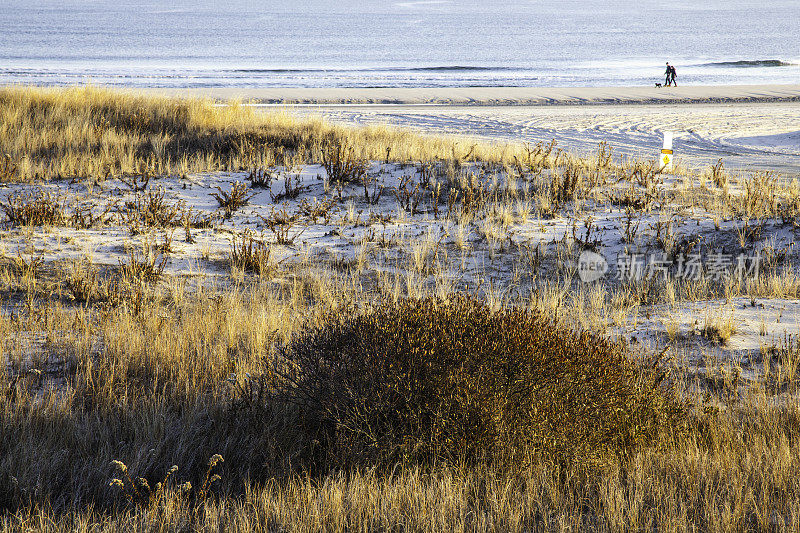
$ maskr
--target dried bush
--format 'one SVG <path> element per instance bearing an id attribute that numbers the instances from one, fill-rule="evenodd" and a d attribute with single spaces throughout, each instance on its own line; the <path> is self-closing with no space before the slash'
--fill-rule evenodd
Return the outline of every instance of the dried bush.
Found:
<path id="1" fill-rule="evenodd" d="M 117 206 L 117 202 L 113 200 L 109 201 L 103 208 L 96 209 L 90 200 L 76 200 L 70 212 L 66 209 L 66 204 L 59 192 L 49 192 L 38 188 L 34 191 L 9 194 L 4 202 L 0 202 L 0 207 L 5 213 L 8 221 L 13 225 L 29 225 L 33 226 L 50 225 L 70 225 L 78 229 L 86 229 L 106 224 L 112 220 L 114 216 L 113 210 Z"/>
<path id="2" fill-rule="evenodd" d="M 778 214 L 784 224 L 791 224 L 794 226 L 798 226 L 798 222 L 800 222 L 800 193 L 797 191 L 790 191 L 789 196 L 783 200 L 778 205 Z"/>
<path id="3" fill-rule="evenodd" d="M 141 192 L 146 190 L 152 175 L 146 171 L 140 174 L 133 174 L 129 176 L 124 176 L 120 177 L 120 181 L 129 187 L 133 192 Z"/>
<path id="4" fill-rule="evenodd" d="M 329 223 L 331 214 L 330 212 L 336 203 L 334 199 L 328 199 L 321 201 L 314 197 L 311 202 L 306 199 L 301 200 L 298 210 L 300 214 L 311 219 L 312 223 L 316 223 L 318 219 L 322 219 L 323 223 L 327 225 Z"/>
<path id="5" fill-rule="evenodd" d="M 525 151 L 523 163 L 530 172 L 540 172 L 546 164 L 549 161 L 557 143 L 555 138 L 548 143 L 539 142 L 533 147 L 526 143 L 524 146 Z"/>
<path id="6" fill-rule="evenodd" d="M 761 346 L 761 355 L 765 372 L 765 380 L 770 390 L 776 393 L 785 390 L 796 392 L 800 383 L 800 340 L 785 333 L 783 337 L 779 339 L 777 343 L 773 342 L 770 346 Z"/>
<path id="7" fill-rule="evenodd" d="M 287 172 L 284 176 L 284 191 L 275 195 L 270 191 L 270 196 L 273 203 L 278 203 L 286 199 L 295 199 L 302 193 L 304 189 L 301 178 L 299 174 L 292 175 Z"/>
<path id="8" fill-rule="evenodd" d="M 253 272 L 262 276 L 271 273 L 275 270 L 275 266 L 271 260 L 271 248 L 261 240 L 257 239 L 249 232 L 246 232 L 241 235 L 232 239 L 231 244 L 230 260 L 231 266 L 247 272 Z"/>
<path id="9" fill-rule="evenodd" d="M 573 166 L 566 166 L 561 174 L 554 170 L 549 191 L 551 205 L 557 210 L 565 203 L 575 200 L 582 191 L 583 182 L 581 173 L 579 169 Z"/>
<path id="10" fill-rule="evenodd" d="M 715 185 L 717 187 L 721 188 L 725 186 L 728 182 L 729 177 L 727 173 L 724 169 L 723 161 L 720 157 L 716 164 L 712 165 L 710 169 L 710 174 L 711 180 Z"/>
<path id="11" fill-rule="evenodd" d="M 42 272 L 45 262 L 43 256 L 30 255 L 27 260 L 25 256 L 18 252 L 16 256 L 10 257 L 4 256 L 0 256 L 0 274 L 9 276 L 13 278 L 26 278 L 30 280 L 34 283 L 37 278 Z"/>
<path id="12" fill-rule="evenodd" d="M 775 217 L 778 211 L 779 202 L 778 204 L 777 176 L 771 172 L 757 172 L 744 182 L 744 194 L 733 199 L 732 205 L 734 212 L 743 217 L 760 219 Z"/>
<path id="13" fill-rule="evenodd" d="M 649 212 L 659 198 L 657 190 L 651 189 L 642 189 L 631 182 L 630 186 L 621 191 L 616 189 L 612 189 L 606 193 L 609 202 L 613 205 L 631 209 L 638 212 Z"/>
<path id="14" fill-rule="evenodd" d="M 259 216 L 266 226 L 275 236 L 278 244 L 287 245 L 291 245 L 297 237 L 298 237 L 307 229 L 307 225 L 292 234 L 292 229 L 298 222 L 300 218 L 300 213 L 289 214 L 284 205 L 280 211 L 273 208 L 269 217 Z"/>
<path id="15" fill-rule="evenodd" d="M 218 215 L 213 213 L 208 215 L 204 215 L 200 213 L 195 213 L 193 209 L 190 207 L 183 210 L 181 220 L 181 224 L 184 228 L 185 242 L 190 243 L 194 243 L 195 241 L 191 234 L 191 230 L 200 228 L 203 229 L 210 228 L 218 217 Z"/>
<path id="16" fill-rule="evenodd" d="M 651 160 L 646 162 L 635 160 L 625 162 L 623 170 L 624 175 L 623 179 L 632 183 L 635 183 L 645 188 L 651 188 L 658 184 L 658 177 L 662 172 L 664 167 L 659 167 L 657 161 Z"/>
<path id="17" fill-rule="evenodd" d="M 117 205 L 117 201 L 113 200 L 109 201 L 103 209 L 95 210 L 91 201 L 76 201 L 70 218 L 71 224 L 78 229 L 87 229 L 102 225 L 108 224 L 115 217 L 112 211 Z"/>
<path id="18" fill-rule="evenodd" d="M 354 148 L 344 139 L 335 139 L 331 137 L 323 144 L 321 152 L 322 156 L 322 164 L 327 173 L 328 179 L 331 183 L 337 184 L 354 183 L 360 183 L 367 171 L 368 165 L 367 161 L 356 156 Z"/>
<path id="19" fill-rule="evenodd" d="M 419 184 L 414 181 L 411 176 L 405 175 L 400 178 L 400 183 L 394 190 L 395 197 L 402 208 L 413 215 L 416 211 L 421 200 L 421 196 L 419 193 Z"/>
<path id="20" fill-rule="evenodd" d="M 598 173 L 602 170 L 607 170 L 612 167 L 613 149 L 606 141 L 602 141 L 599 143 L 596 164 L 596 170 Z"/>
<path id="21" fill-rule="evenodd" d="M 182 214 L 185 209 L 185 201 L 171 202 L 166 201 L 166 191 L 162 188 L 157 189 L 149 191 L 145 194 L 137 194 L 135 200 L 126 202 L 122 212 L 126 224 L 131 228 L 131 232 L 135 234 L 140 232 L 142 227 L 147 228 L 176 226 L 182 222 Z"/>
<path id="22" fill-rule="evenodd" d="M 221 187 L 217 186 L 218 193 L 210 193 L 217 200 L 219 207 L 224 209 L 225 218 L 230 218 L 233 212 L 246 205 L 254 194 L 249 193 L 247 185 L 237 181 L 232 184 L 229 192 L 224 191 Z"/>
<path id="23" fill-rule="evenodd" d="M 276 173 L 273 169 L 260 167 L 252 169 L 249 173 L 248 180 L 250 183 L 251 188 L 271 188 L 272 181 L 276 180 Z"/>
<path id="24" fill-rule="evenodd" d="M 469 182 L 450 189 L 448 196 L 448 216 L 453 213 L 456 205 L 460 204 L 460 216 L 473 216 L 486 209 L 489 202 L 489 195 L 483 185 L 473 175 Z"/>
<path id="25" fill-rule="evenodd" d="M 108 299 L 109 293 L 110 283 L 101 276 L 99 268 L 87 261 L 73 261 L 70 266 L 65 272 L 64 281 L 64 287 L 73 301 L 80 303 L 90 303 L 94 301 L 104 301 Z"/>
<path id="26" fill-rule="evenodd" d="M 63 202 L 59 196 L 38 187 L 35 191 L 14 193 L 7 195 L 5 202 L 0 202 L 0 207 L 6 215 L 8 222 L 16 226 L 26 226 L 57 225 L 62 224 L 66 221 Z"/>
<path id="27" fill-rule="evenodd" d="M 292 386 L 284 393 L 299 406 L 304 421 L 318 433 L 325 459 L 334 465 L 418 462 L 493 460 L 512 465 L 535 457 L 594 465 L 663 436 L 661 430 L 681 424 L 685 410 L 660 390 L 663 374 L 631 363 L 623 346 L 589 333 L 566 329 L 530 311 L 510 307 L 494 313 L 484 304 L 463 295 L 448 301 L 432 298 L 388 303 L 362 314 L 330 317 L 323 325 L 299 335 L 281 352 L 292 371 L 285 373 Z"/>
<path id="28" fill-rule="evenodd" d="M 220 218 L 220 215 L 216 213 L 211 213 L 195 212 L 190 206 L 182 211 L 182 214 L 180 223 L 184 228 L 201 229 L 207 229 L 212 227 L 214 223 Z"/>
<path id="29" fill-rule="evenodd" d="M 162 277 L 166 264 L 167 258 L 160 254 L 153 251 L 147 242 L 144 247 L 144 251 L 130 250 L 127 264 L 120 261 L 120 278 L 124 281 L 130 284 L 139 284 L 147 282 L 156 282 Z"/>

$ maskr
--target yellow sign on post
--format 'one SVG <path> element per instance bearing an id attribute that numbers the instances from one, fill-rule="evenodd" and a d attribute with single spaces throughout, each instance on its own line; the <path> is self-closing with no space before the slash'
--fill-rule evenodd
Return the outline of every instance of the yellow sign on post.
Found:
<path id="1" fill-rule="evenodd" d="M 661 151 L 660 158 L 660 163 L 664 171 L 671 171 L 673 167 L 673 151 L 672 147 L 673 141 L 673 136 L 672 132 L 664 132 L 664 138 L 663 147 Z"/>

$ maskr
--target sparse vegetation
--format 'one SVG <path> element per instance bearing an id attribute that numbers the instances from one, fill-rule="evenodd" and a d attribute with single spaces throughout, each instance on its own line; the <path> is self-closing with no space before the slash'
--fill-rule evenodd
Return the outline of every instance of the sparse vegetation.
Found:
<path id="1" fill-rule="evenodd" d="M 292 200 L 298 198 L 303 191 L 303 186 L 301 185 L 299 176 L 287 173 L 284 177 L 284 191 L 277 194 L 270 192 L 270 196 L 273 203 L 278 203 L 286 199 Z"/>
<path id="2" fill-rule="evenodd" d="M 27 226 L 56 225 L 64 223 L 66 219 L 63 202 L 57 195 L 40 188 L 30 192 L 12 193 L 7 195 L 5 201 L 0 202 L 0 208 L 5 214 L 9 223 L 18 226 Z"/>
<path id="3" fill-rule="evenodd" d="M 247 187 L 244 183 L 234 182 L 231 186 L 230 191 L 224 191 L 221 187 L 217 186 L 218 193 L 211 193 L 212 197 L 217 200 L 220 208 L 224 210 L 225 218 L 230 218 L 233 213 L 240 208 L 248 204 L 252 196 Z"/>
<path id="4" fill-rule="evenodd" d="M 295 239 L 301 235 L 305 230 L 306 226 L 293 232 L 293 229 L 300 219 L 300 214 L 289 214 L 285 206 L 278 210 L 273 209 L 269 217 L 261 217 L 264 224 L 274 235 L 277 243 L 284 245 L 290 245 L 294 243 Z"/>
<path id="5" fill-rule="evenodd" d="M 181 219 L 186 207 L 184 202 L 171 202 L 166 199 L 166 191 L 162 188 L 152 189 L 145 193 L 137 194 L 134 200 L 125 203 L 122 215 L 132 234 L 136 235 L 149 228 L 164 228 L 180 224 Z"/>
<path id="6" fill-rule="evenodd" d="M 249 174 L 248 179 L 253 189 L 260 188 L 270 188 L 272 183 L 276 178 L 274 171 L 272 169 L 259 167 L 251 170 Z"/>
<path id="7" fill-rule="evenodd" d="M 230 259 L 231 265 L 242 270 L 256 273 L 263 276 L 267 275 L 275 271 L 275 266 L 271 260 L 271 248 L 261 240 L 257 239 L 250 233 L 245 233 L 238 237 L 234 237 L 231 242 L 231 246 Z"/>

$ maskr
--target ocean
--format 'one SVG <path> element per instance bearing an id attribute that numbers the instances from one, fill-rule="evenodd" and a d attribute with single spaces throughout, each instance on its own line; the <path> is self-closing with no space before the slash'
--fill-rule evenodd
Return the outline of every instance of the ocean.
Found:
<path id="1" fill-rule="evenodd" d="M 211 87 L 482 87 L 637 86 L 662 82 L 666 60 L 676 65 L 679 84 L 696 85 L 782 83 L 800 83 L 800 0 L 539 0 L 495 2 L 471 0 L 369 1 L 365 0 L 201 1 L 177 0 L 0 0 L 0 84 L 79 85 L 186 88 Z"/>

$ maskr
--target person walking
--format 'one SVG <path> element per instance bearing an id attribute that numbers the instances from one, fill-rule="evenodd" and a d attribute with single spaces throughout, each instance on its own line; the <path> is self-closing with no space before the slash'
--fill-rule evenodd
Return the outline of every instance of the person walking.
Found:
<path id="1" fill-rule="evenodd" d="M 669 87 L 671 85 L 672 77 L 672 68 L 669 63 L 669 62 L 666 63 L 665 80 L 665 87 Z"/>
<path id="2" fill-rule="evenodd" d="M 675 67 L 671 65 L 669 68 L 671 72 L 671 84 L 676 87 L 677 87 L 676 76 L 676 71 Z"/>

